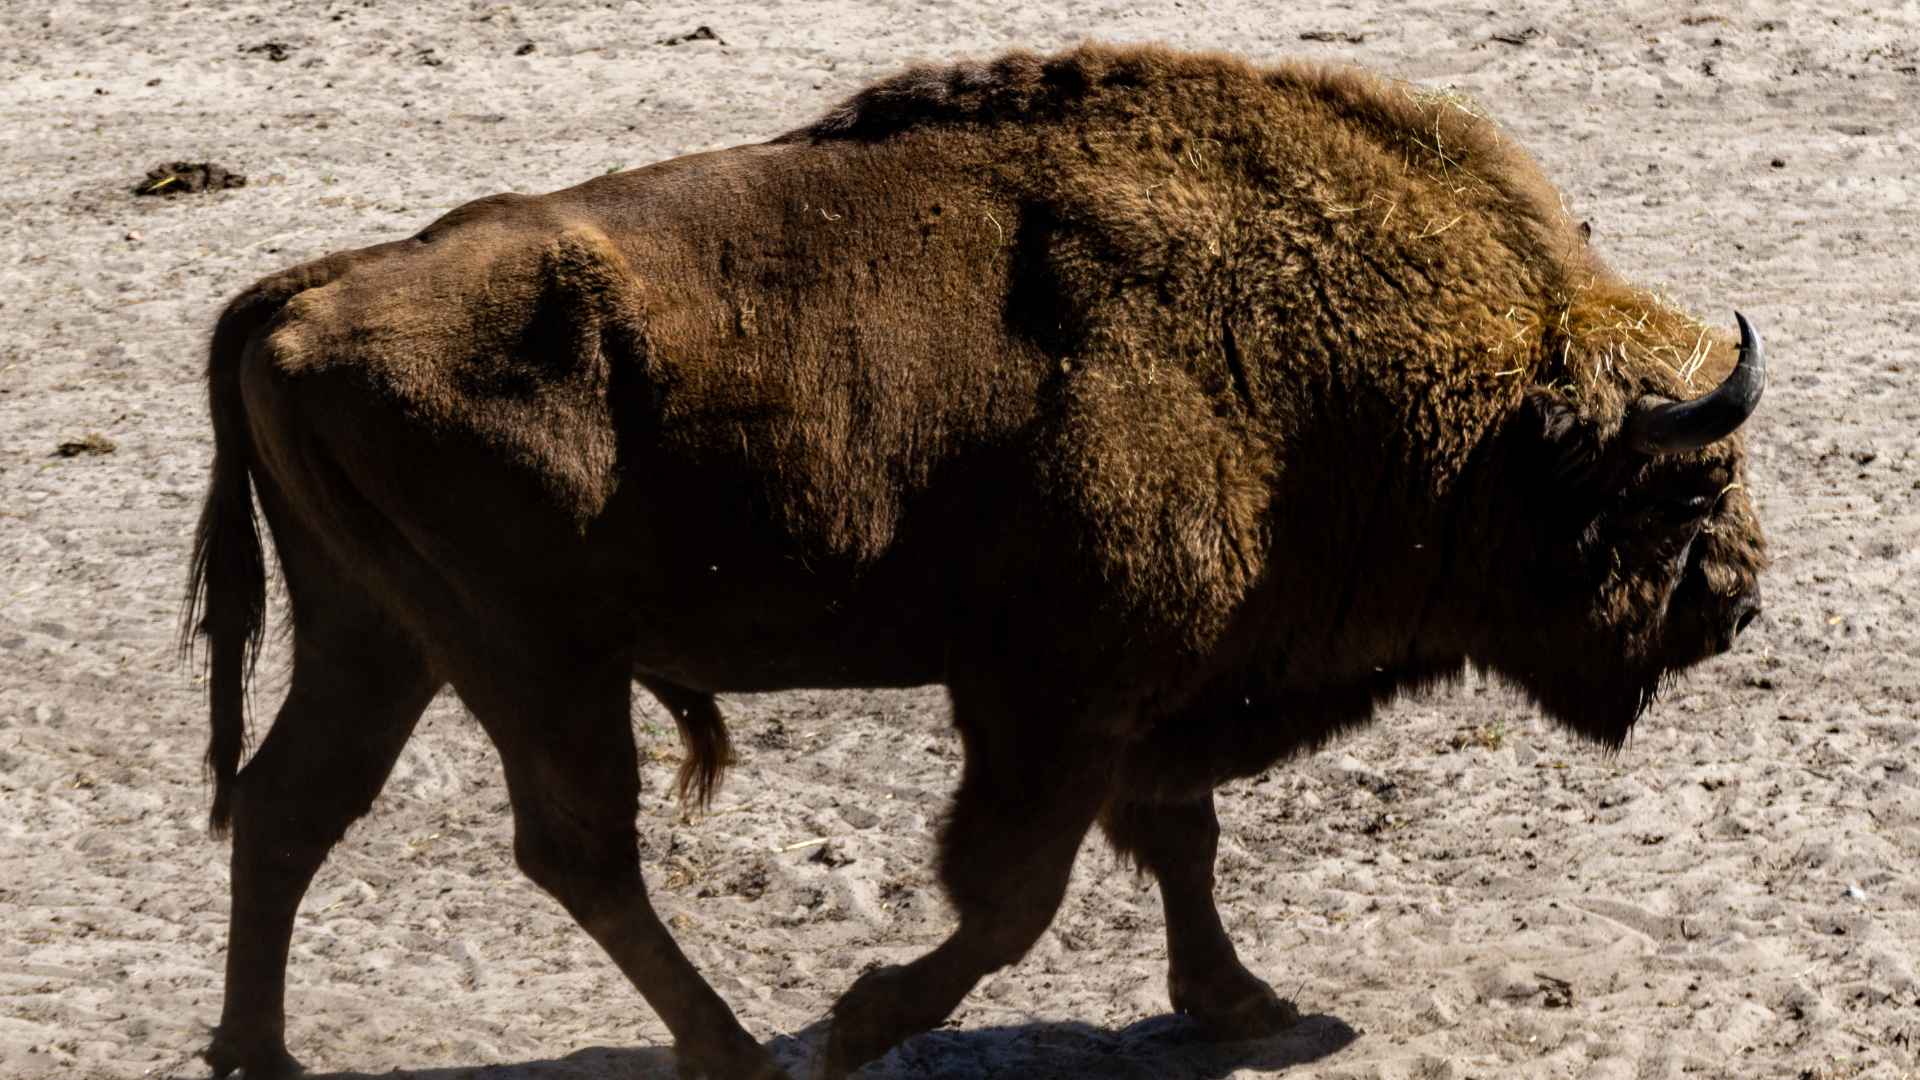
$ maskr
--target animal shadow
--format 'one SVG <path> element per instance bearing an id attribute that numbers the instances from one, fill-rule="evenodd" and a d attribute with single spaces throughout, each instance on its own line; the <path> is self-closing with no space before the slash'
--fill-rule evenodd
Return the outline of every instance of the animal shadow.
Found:
<path id="1" fill-rule="evenodd" d="M 1329 1057 L 1357 1040 L 1358 1032 L 1336 1016 L 1308 1015 L 1289 1031 L 1266 1039 L 1232 1043 L 1208 1042 L 1189 1019 L 1172 1015 L 1157 1016 L 1113 1031 L 1078 1022 L 1042 1022 L 964 1029 L 938 1029 L 909 1040 L 856 1074 L 856 1080 L 920 1080 L 926 1078 L 1018 1077 L 1027 1080 L 1219 1080 L 1244 1070 L 1276 1074 Z M 353 1072 L 307 1074 L 313 1080 L 678 1080 L 671 1049 L 590 1047 L 560 1058 L 508 1064 L 440 1068 L 372 1074 Z M 824 1020 L 792 1035 L 777 1036 L 764 1045 L 795 1080 L 812 1080 L 827 1044 L 829 1024 Z"/>

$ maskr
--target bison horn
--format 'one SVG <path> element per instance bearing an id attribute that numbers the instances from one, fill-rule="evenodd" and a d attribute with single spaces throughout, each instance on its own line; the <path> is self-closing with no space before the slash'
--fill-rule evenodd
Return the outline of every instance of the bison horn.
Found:
<path id="1" fill-rule="evenodd" d="M 1643 402 L 1629 417 L 1624 430 L 1632 446 L 1644 454 L 1653 455 L 1695 451 L 1726 437 L 1739 428 L 1757 408 L 1767 381 L 1762 339 L 1745 317 L 1735 312 L 1741 336 L 1736 368 L 1719 386 L 1699 398 L 1684 402 L 1659 401 Z"/>

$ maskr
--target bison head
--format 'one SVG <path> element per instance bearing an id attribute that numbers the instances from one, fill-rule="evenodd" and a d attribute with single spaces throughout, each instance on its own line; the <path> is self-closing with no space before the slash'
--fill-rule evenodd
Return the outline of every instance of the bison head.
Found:
<path id="1" fill-rule="evenodd" d="M 1574 305 L 1544 333 L 1545 380 L 1528 395 L 1507 433 L 1508 490 L 1522 491 L 1525 502 L 1497 549 L 1496 579 L 1506 583 L 1488 602 L 1508 609 L 1487 623 L 1501 628 L 1476 659 L 1521 685 L 1550 715 L 1585 735 L 1616 746 L 1672 674 L 1727 650 L 1760 610 L 1759 574 L 1765 565 L 1764 540 L 1745 486 L 1745 451 L 1738 430 L 1759 403 L 1766 379 L 1761 337 L 1741 315 L 1737 347 L 1645 295 L 1624 294 Z M 1689 387 L 1726 373 L 1703 392 Z"/>

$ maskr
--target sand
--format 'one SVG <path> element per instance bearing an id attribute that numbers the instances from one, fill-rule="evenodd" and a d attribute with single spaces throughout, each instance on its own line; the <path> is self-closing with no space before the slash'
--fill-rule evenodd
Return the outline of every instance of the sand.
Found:
<path id="1" fill-rule="evenodd" d="M 203 691 L 172 650 L 186 551 L 211 445 L 197 376 L 217 306 L 255 277 L 323 252 L 402 236 L 472 196 L 560 187 L 607 170 L 775 135 L 903 62 L 1107 37 L 1360 63 L 1475 95 L 1541 159 L 1614 265 L 1722 322 L 1737 305 L 1768 334 L 1774 385 L 1750 430 L 1753 484 L 1777 554 L 1761 623 L 1662 702 L 1617 756 L 1571 741 L 1499 686 L 1477 682 L 1389 708 L 1369 732 L 1222 794 L 1221 906 L 1245 958 L 1308 1013 L 1298 1030 L 1267 1042 L 1211 1047 L 1167 1010 L 1158 899 L 1102 846 L 1089 844 L 1057 922 L 1024 963 L 985 981 L 948 1024 L 870 1066 L 864 1077 L 1900 1077 L 1920 1074 L 1920 604 L 1920 303 L 1920 7 L 1759 3 L 1705 5 L 1684 19 L 1658 0 L 1471 8 L 1235 0 L 1006 6 L 973 0 L 793 3 L 65 2 L 0 6 L 0 728 L 0 1077 L 191 1077 L 220 1002 L 227 850 L 204 834 Z M 289 998 L 291 1050 L 313 1068 L 444 1077 L 672 1077 L 667 1033 L 581 931 L 513 868 L 498 761 L 456 702 L 436 702 L 378 806 L 320 872 L 296 929 Z M 933 691 L 735 696 L 723 701 L 746 757 L 709 816 L 684 821 L 666 792 L 677 750 L 666 716 L 644 701 L 635 716 L 649 758 L 641 827 L 655 902 L 744 1023 L 799 1075 L 822 1046 L 825 1009 L 862 968 L 922 952 L 952 923 L 930 873 L 931 837 L 959 765 L 942 695 Z M 213 161 L 248 183 L 170 197 L 134 197 L 150 168 Z M 270 656 L 255 706 L 276 705 L 283 669 Z"/>

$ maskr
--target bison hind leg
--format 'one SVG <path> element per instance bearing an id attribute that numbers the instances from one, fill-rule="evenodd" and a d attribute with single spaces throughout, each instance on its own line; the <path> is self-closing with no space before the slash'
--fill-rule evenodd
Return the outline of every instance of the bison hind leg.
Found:
<path id="1" fill-rule="evenodd" d="M 554 897 L 610 956 L 673 1034 L 681 1074 L 752 1080 L 781 1080 L 786 1076 L 690 963 L 652 907 L 641 872 L 634 824 L 639 790 L 638 763 L 630 712 L 631 668 L 616 660 L 593 661 L 542 649 L 536 642 L 560 636 L 528 633 L 522 655 L 507 661 L 494 657 L 463 662 L 452 678 L 456 689 L 488 733 L 502 759 L 514 820 L 516 861 L 529 878 Z M 711 697 L 669 686 L 667 695 L 685 694 L 711 711 Z"/>
<path id="2" fill-rule="evenodd" d="M 1263 1038 L 1291 1028 L 1299 1019 L 1298 1009 L 1244 967 L 1221 921 L 1214 898 L 1214 868 L 1219 830 L 1211 792 L 1190 800 L 1170 802 L 1112 802 L 1102 811 L 1101 826 L 1114 847 L 1155 877 L 1161 893 L 1167 928 L 1170 1002 L 1175 1011 L 1191 1016 L 1210 1037 L 1223 1040 Z"/>
<path id="3" fill-rule="evenodd" d="M 319 578 L 307 544 L 291 534 L 280 550 L 294 607 L 293 667 L 289 693 L 266 737 L 234 783 L 231 867 L 232 900 L 222 1016 L 204 1056 L 218 1077 L 240 1068 L 248 1078 L 297 1075 L 301 1068 L 284 1047 L 285 971 L 296 911 L 316 871 L 351 823 L 369 811 L 416 723 L 440 684 L 412 638 L 344 581 Z"/>

